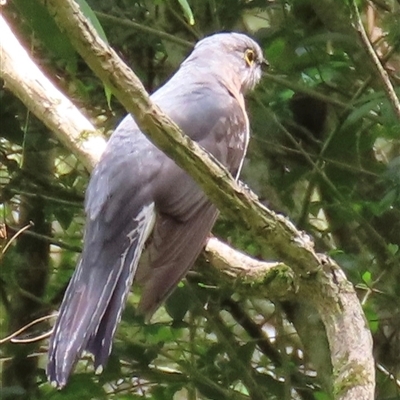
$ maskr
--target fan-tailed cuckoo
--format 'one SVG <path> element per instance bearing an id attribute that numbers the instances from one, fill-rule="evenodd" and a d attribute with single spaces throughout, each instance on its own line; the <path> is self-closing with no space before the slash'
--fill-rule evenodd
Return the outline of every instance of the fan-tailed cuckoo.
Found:
<path id="1" fill-rule="evenodd" d="M 95 368 L 101 370 L 110 355 L 113 338 L 133 281 L 143 286 L 138 311 L 149 317 L 172 291 L 197 258 L 218 215 L 218 211 L 191 177 L 172 160 L 150 142 L 129 114 L 119 125 L 111 137 L 101 159 L 92 174 L 86 195 L 85 210 L 87 215 L 83 251 L 75 272 L 66 291 L 50 341 L 47 371 L 49 380 L 57 387 L 63 387 L 78 359 L 85 350 L 93 354 Z M 265 62 L 260 46 L 246 35 L 237 33 L 219 33 L 200 40 L 172 78 L 152 95 L 151 99 L 190 137 L 220 161 L 236 179 L 240 172 L 249 140 L 249 124 L 244 102 L 244 94 L 257 84 L 261 76 L 261 65 Z"/>

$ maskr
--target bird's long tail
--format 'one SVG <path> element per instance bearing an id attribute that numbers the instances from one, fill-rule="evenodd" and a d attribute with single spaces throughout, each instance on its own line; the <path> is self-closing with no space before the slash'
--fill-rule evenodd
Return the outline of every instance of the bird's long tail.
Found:
<path id="1" fill-rule="evenodd" d="M 151 218 L 145 218 L 141 220 L 136 220 L 133 228 L 125 237 L 126 247 L 121 251 L 117 251 L 120 256 L 115 256 L 116 251 L 110 251 L 102 250 L 96 260 L 90 259 L 88 251 L 84 251 L 82 257 L 66 291 L 52 335 L 50 339 L 47 370 L 48 379 L 53 385 L 60 388 L 66 385 L 69 376 L 77 361 L 85 349 L 94 355 L 96 370 L 101 369 L 105 364 L 111 351 L 113 338 L 130 290 L 142 249 L 151 224 Z M 110 242 L 109 247 L 114 245 Z"/>

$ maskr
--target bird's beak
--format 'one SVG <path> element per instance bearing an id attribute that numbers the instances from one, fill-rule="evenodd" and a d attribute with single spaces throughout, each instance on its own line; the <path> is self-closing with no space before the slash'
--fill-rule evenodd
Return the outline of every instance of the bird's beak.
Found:
<path id="1" fill-rule="evenodd" d="M 261 67 L 262 71 L 266 71 L 269 67 L 270 65 L 268 61 L 264 58 L 263 58 L 261 62 Z"/>

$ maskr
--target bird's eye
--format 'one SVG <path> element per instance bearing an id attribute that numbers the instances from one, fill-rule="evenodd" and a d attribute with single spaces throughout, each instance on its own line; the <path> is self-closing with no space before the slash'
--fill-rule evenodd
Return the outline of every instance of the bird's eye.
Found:
<path id="1" fill-rule="evenodd" d="M 256 56 L 255 55 L 254 51 L 252 49 L 248 49 L 245 51 L 244 58 L 248 66 L 251 67 L 255 61 Z"/>

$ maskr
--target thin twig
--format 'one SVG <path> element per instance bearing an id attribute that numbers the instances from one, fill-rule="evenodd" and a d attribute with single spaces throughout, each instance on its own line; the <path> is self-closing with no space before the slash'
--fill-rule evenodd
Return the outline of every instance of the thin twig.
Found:
<path id="1" fill-rule="evenodd" d="M 283 86 L 292 90 L 309 96 L 316 99 L 341 108 L 351 110 L 355 108 L 353 104 L 349 103 L 346 103 L 331 96 L 326 95 L 318 91 L 301 84 L 295 82 L 276 75 L 270 73 L 264 72 L 263 74 L 263 78 Z M 251 95 L 250 93 L 249 97 L 255 97 Z"/>
<path id="2" fill-rule="evenodd" d="M 34 338 L 24 339 L 17 339 L 15 338 L 10 340 L 12 343 L 17 344 L 25 344 L 34 343 L 42 340 L 48 338 L 52 334 L 53 330 L 54 329 L 50 329 L 49 331 L 42 334 L 38 336 L 32 337 Z"/>
<path id="3" fill-rule="evenodd" d="M 33 237 L 46 242 L 50 244 L 66 250 L 67 250 L 80 253 L 82 250 L 82 248 L 78 246 L 70 245 L 66 243 L 60 241 L 48 236 L 36 233 L 37 232 L 30 231 L 26 231 L 22 234 Z M 8 225 L 8 229 L 12 231 L 15 229 L 9 226 Z"/>
<path id="4" fill-rule="evenodd" d="M 2 339 L 0 339 L 0 344 L 3 344 L 9 341 L 17 343 L 29 343 L 25 341 L 25 342 L 21 339 L 13 339 L 31 327 L 39 323 L 49 319 L 54 318 L 58 316 L 58 313 L 55 314 L 47 315 L 39 318 L 31 322 L 14 332 L 8 336 Z M 29 342 L 37 341 L 49 336 L 52 332 L 50 331 L 35 338 L 27 339 L 24 340 L 29 340 Z M 48 336 L 43 336 L 46 335 Z"/>
<path id="5" fill-rule="evenodd" d="M 2 257 L 11 245 L 13 241 L 15 241 L 18 236 L 19 236 L 25 231 L 30 228 L 34 225 L 32 221 L 30 223 L 17 231 L 11 238 L 4 247 L 1 252 L 0 259 L 2 258 Z"/>
<path id="6" fill-rule="evenodd" d="M 378 74 L 380 77 L 387 95 L 398 119 L 400 120 L 400 102 L 398 98 L 391 82 L 389 76 L 387 72 L 384 68 L 370 41 L 363 25 L 359 11 L 355 0 L 351 0 L 350 5 L 353 13 L 353 17 L 355 24 L 357 30 L 360 35 L 361 39 L 370 58 L 377 70 Z"/>
<path id="7" fill-rule="evenodd" d="M 380 371 L 392 381 L 395 383 L 398 388 L 400 388 L 400 379 L 397 379 L 395 374 L 390 371 L 384 366 L 381 364 L 377 364 L 377 369 Z"/>
<path id="8" fill-rule="evenodd" d="M 70 207 L 82 208 L 82 202 L 78 201 L 71 201 L 65 200 L 51 196 L 45 195 L 41 193 L 34 193 L 26 191 L 22 189 L 16 189 L 10 188 L 9 192 L 16 195 L 21 195 L 32 198 L 43 200 L 60 204 Z"/>
<path id="9" fill-rule="evenodd" d="M 160 39 L 164 39 L 177 44 L 187 48 L 191 48 L 195 45 L 189 41 L 180 38 L 176 36 L 170 34 L 147 26 L 130 20 L 117 17 L 100 12 L 94 13 L 102 20 L 114 23 L 146 33 L 159 37 Z"/>
<path id="10" fill-rule="evenodd" d="M 316 162 L 318 158 L 323 161 L 327 164 L 330 164 L 344 170 L 362 174 L 369 177 L 377 178 L 379 177 L 377 173 L 369 171 L 361 167 L 355 166 L 339 161 L 333 159 L 325 156 L 321 157 L 317 155 L 309 153 L 310 158 Z M 303 152 L 297 149 L 291 148 L 287 146 L 276 143 L 272 140 L 265 139 L 257 136 L 253 136 L 252 140 L 267 144 L 269 147 L 269 149 L 276 149 L 276 151 L 282 151 L 291 155 L 303 155 Z"/>

